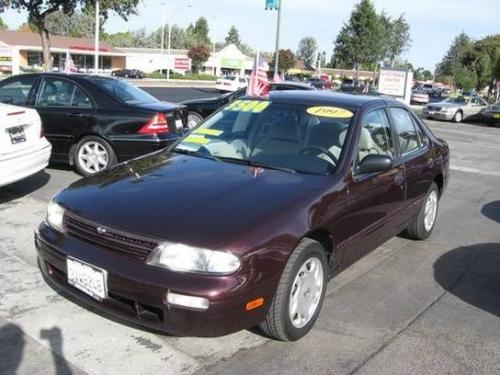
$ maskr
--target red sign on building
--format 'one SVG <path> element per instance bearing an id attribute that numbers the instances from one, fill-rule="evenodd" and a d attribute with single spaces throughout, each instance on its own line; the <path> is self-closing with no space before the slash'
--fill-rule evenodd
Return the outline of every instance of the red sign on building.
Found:
<path id="1" fill-rule="evenodd" d="M 174 68 L 177 70 L 182 70 L 186 71 L 191 69 L 191 59 L 189 58 L 182 58 L 176 57 L 174 61 Z"/>

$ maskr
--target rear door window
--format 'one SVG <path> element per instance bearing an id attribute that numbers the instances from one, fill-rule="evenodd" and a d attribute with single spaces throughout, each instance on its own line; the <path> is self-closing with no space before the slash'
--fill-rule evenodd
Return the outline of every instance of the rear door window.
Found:
<path id="1" fill-rule="evenodd" d="M 27 76 L 25 77 L 21 77 L 3 85 L 0 88 L 0 102 L 9 104 L 18 105 L 27 105 L 30 93 L 33 88 L 36 79 L 32 76 Z"/>

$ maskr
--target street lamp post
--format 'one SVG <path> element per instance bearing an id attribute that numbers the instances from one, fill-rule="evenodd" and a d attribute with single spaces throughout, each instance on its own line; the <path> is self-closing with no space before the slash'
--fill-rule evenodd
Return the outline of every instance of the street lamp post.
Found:
<path id="1" fill-rule="evenodd" d="M 274 72 L 275 76 L 280 74 L 279 73 L 279 48 L 280 32 L 281 16 L 282 4 L 283 0 L 278 0 L 277 11 L 278 11 L 277 20 L 276 42 L 275 59 L 275 68 Z"/>
<path id="2" fill-rule="evenodd" d="M 161 47 L 160 45 L 161 54 L 163 57 L 164 49 L 164 43 L 165 31 L 165 12 L 166 4 L 164 3 L 162 3 L 162 15 L 161 34 Z"/>

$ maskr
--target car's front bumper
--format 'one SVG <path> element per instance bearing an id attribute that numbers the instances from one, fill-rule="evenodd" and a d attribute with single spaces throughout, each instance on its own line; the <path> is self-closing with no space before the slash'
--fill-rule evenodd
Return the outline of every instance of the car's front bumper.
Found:
<path id="1" fill-rule="evenodd" d="M 450 112 L 432 111 L 425 108 L 422 111 L 422 115 L 427 118 L 449 121 L 452 120 L 455 114 L 454 112 Z"/>
<path id="2" fill-rule="evenodd" d="M 175 273 L 165 269 L 151 266 L 109 253 L 94 246 L 53 230 L 43 222 L 35 233 L 35 241 L 41 270 L 47 282 L 68 296 L 75 298 L 84 304 L 95 307 L 110 317 L 118 317 L 135 324 L 176 335 L 210 337 L 223 335 L 254 326 L 259 322 L 264 320 L 275 289 L 273 285 L 250 282 L 251 277 L 243 270 L 233 275 L 216 277 L 212 276 Z M 107 276 L 108 297 L 102 301 L 98 301 L 68 284 L 66 272 L 66 260 L 69 255 L 87 263 L 106 270 Z M 166 296 L 169 291 L 176 293 L 206 298 L 210 301 L 207 310 L 198 310 L 172 305 L 166 302 Z M 246 303 L 260 297 L 264 298 L 264 305 L 254 310 L 246 311 Z"/>
<path id="3" fill-rule="evenodd" d="M 37 145 L 27 150 L 15 155 L 7 155 L 3 158 L 0 158 L 0 186 L 4 186 L 15 182 L 39 172 L 47 166 L 51 155 L 51 145 L 44 137 Z"/>

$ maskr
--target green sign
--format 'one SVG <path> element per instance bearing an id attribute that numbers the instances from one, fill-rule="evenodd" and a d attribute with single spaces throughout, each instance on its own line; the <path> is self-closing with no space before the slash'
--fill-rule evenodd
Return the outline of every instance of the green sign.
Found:
<path id="1" fill-rule="evenodd" d="M 220 60 L 220 64 L 221 68 L 236 69 L 243 69 L 244 67 L 244 60 L 240 59 L 230 58 L 221 58 Z"/>

